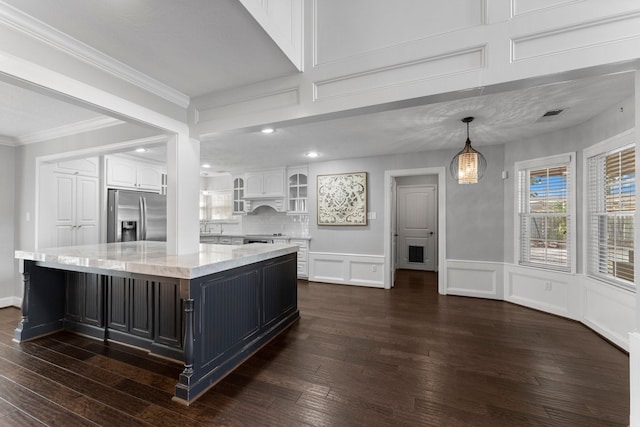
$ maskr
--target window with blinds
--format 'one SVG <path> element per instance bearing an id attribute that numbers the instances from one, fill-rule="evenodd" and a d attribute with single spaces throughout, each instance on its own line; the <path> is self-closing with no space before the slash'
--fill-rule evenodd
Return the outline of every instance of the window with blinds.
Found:
<path id="1" fill-rule="evenodd" d="M 562 158 L 552 158 L 553 163 L 546 165 L 544 160 L 528 162 L 533 166 L 518 168 L 519 218 L 519 264 L 535 266 L 571 272 L 573 264 L 572 241 L 574 229 L 573 222 L 574 189 L 571 156 L 561 156 Z"/>
<path id="2" fill-rule="evenodd" d="M 588 170 L 588 273 L 593 276 L 627 286 L 634 286 L 634 224 L 636 191 L 635 180 L 635 146 L 628 146 L 620 149 L 599 154 L 588 158 L 587 166 Z"/>

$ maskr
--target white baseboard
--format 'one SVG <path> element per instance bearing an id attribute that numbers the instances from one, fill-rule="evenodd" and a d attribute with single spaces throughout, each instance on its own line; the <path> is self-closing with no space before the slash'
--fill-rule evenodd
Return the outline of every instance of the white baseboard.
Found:
<path id="1" fill-rule="evenodd" d="M 503 299 L 503 275 L 504 264 L 495 262 L 472 261 L 456 260 L 446 260 L 447 283 L 446 284 L 446 294 L 451 295 L 467 296 L 494 299 Z"/>
<path id="2" fill-rule="evenodd" d="M 7 297 L 3 298 L 0 298 L 0 308 L 13 307 L 11 306 L 15 307 L 20 308 L 22 304 L 22 299 L 17 297 Z"/>
<path id="3" fill-rule="evenodd" d="M 309 268 L 309 280 L 314 281 L 330 283 L 383 288 L 385 273 L 384 256 L 372 255 L 348 254 L 316 252 L 309 252 L 308 256 Z"/>

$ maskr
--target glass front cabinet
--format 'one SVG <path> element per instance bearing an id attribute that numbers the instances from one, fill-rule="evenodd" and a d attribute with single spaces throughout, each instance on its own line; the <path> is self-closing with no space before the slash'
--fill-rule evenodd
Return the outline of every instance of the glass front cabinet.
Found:
<path id="1" fill-rule="evenodd" d="M 233 214 L 244 214 L 244 188 L 245 190 L 244 183 L 244 177 L 234 177 L 233 182 Z"/>
<path id="2" fill-rule="evenodd" d="M 307 214 L 308 182 L 308 171 L 306 167 L 295 167 L 293 168 L 289 168 L 287 172 L 288 180 L 288 213 L 293 214 Z"/>

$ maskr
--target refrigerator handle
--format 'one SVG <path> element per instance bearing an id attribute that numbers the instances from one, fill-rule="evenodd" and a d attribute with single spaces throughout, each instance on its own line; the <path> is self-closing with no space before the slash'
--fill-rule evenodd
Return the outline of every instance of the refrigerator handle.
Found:
<path id="1" fill-rule="evenodd" d="M 140 232 L 140 236 L 139 240 L 146 240 L 146 206 L 146 201 L 144 197 L 140 197 L 139 200 L 140 217 L 141 223 Z"/>

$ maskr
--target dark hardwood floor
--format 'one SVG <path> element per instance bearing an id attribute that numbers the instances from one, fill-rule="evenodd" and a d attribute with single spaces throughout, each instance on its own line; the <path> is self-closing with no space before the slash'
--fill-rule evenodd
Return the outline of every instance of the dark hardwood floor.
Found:
<path id="1" fill-rule="evenodd" d="M 165 426 L 225 425 L 267 426 L 384 426 L 389 425 L 432 426 L 627 426 L 629 417 L 629 383 L 628 356 L 579 323 L 499 301 L 437 295 L 435 274 L 401 271 L 395 288 L 391 291 L 299 281 L 300 321 L 265 347 L 188 408 L 170 400 L 181 364 L 149 356 L 137 349 L 62 333 L 18 345 L 10 340 L 21 313 L 15 308 L 0 309 L 0 426 L 60 425 Z"/>

